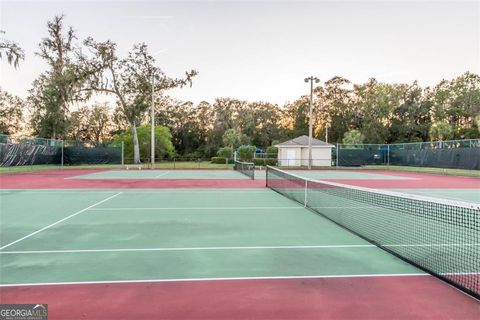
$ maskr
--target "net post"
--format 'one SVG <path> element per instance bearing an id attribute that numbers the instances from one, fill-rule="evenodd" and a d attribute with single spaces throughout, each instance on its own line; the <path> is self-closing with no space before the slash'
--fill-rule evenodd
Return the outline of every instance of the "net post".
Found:
<path id="1" fill-rule="evenodd" d="M 304 195 L 304 207 L 307 207 L 307 197 L 308 183 L 308 179 L 305 179 Z"/>
<path id="2" fill-rule="evenodd" d="M 267 164 L 266 169 L 266 176 L 265 183 L 265 187 L 268 187 L 268 175 L 269 167 Z"/>

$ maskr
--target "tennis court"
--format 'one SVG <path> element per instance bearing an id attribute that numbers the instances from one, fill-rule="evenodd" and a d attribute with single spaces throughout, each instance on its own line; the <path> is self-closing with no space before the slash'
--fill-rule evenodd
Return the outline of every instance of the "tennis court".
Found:
<path id="1" fill-rule="evenodd" d="M 347 230 L 278 192 L 265 187 L 265 179 L 252 180 L 234 171 L 201 172 L 189 170 L 171 172 L 171 181 L 158 176 L 166 171 L 121 171 L 83 172 L 73 170 L 59 173 L 2 175 L 0 243 L 1 289 L 2 304 L 28 300 L 48 302 L 51 319 L 95 318 L 136 319 L 163 318 L 232 319 L 239 318 L 273 319 L 364 318 L 431 318 L 472 319 L 479 318 L 479 304 L 477 300 Z M 32 177 L 49 180 L 50 188 L 11 188 Z M 464 252 L 466 262 L 478 256 L 478 240 Z M 369 182 L 419 181 L 415 179 L 381 179 L 377 177 Z M 344 208 L 352 203 L 322 203 L 317 206 Z M 204 188 L 194 183 L 200 179 L 204 185 L 217 181 L 216 188 Z M 369 209 L 374 219 L 380 219 L 383 211 Z M 302 196 L 303 189 L 289 187 L 285 189 Z M 394 243 L 402 250 L 412 243 Z M 175 180 L 184 182 L 180 185 L 166 186 Z M 241 188 L 232 188 L 232 181 L 239 183 Z M 478 284 L 478 274 L 469 282 Z M 71 188 L 57 187 L 65 182 Z M 143 183 L 153 188 L 138 188 Z M 317 189 L 309 195 L 313 200 Z M 367 180 L 357 179 L 360 185 Z M 101 187 L 93 187 L 102 180 Z M 136 188 L 129 188 L 133 180 Z"/>
<path id="2" fill-rule="evenodd" d="M 132 169 L 134 170 L 118 170 L 104 171 L 84 174 L 72 177 L 72 179 L 247 179 L 249 178 L 236 171 L 230 170 L 138 170 Z"/>

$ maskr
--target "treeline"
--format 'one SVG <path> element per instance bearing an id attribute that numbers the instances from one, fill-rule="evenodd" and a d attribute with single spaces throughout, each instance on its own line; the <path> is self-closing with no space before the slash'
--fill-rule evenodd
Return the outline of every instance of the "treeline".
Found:
<path id="1" fill-rule="evenodd" d="M 88 141 L 95 143 L 117 140 L 129 130 L 135 157 L 140 158 L 139 142 L 137 127 L 148 124 L 152 89 L 155 93 L 155 123 L 170 129 L 162 132 L 172 139 L 174 149 L 162 154 L 170 156 L 174 154 L 201 158 L 214 156 L 221 147 L 248 144 L 262 147 L 308 133 L 309 96 L 303 96 L 292 102 L 281 106 L 267 102 L 252 102 L 231 98 L 218 98 L 211 103 L 204 101 L 198 104 L 178 100 L 162 94 L 167 89 L 191 84 L 198 71 L 190 70 L 180 79 L 168 77 L 157 67 L 145 44 L 136 44 L 126 56 L 118 56 L 115 43 L 108 41 L 99 42 L 90 37 L 78 42 L 74 29 L 64 27 L 62 15 L 47 23 L 48 36 L 40 42 L 37 55 L 48 63 L 49 68 L 34 81 L 27 100 L 23 100 L 0 90 L 0 132 L 13 135 L 23 132 L 43 137 Z M 328 132 L 328 141 L 332 143 L 386 143 L 479 138 L 480 106 L 480 75 L 467 72 L 453 79 L 442 81 L 434 87 L 423 88 L 416 82 L 409 84 L 391 84 L 379 82 L 373 78 L 362 84 L 354 84 L 342 77 L 334 77 L 314 89 L 314 136 L 325 141 Z M 92 103 L 97 97 L 106 95 L 113 97 L 116 105 Z M 16 65 L 23 57 L 23 53 L 12 60 Z M 225 136 L 234 136 L 233 143 L 225 142 Z M 14 49 L 18 52 L 19 48 L 15 43 Z"/>

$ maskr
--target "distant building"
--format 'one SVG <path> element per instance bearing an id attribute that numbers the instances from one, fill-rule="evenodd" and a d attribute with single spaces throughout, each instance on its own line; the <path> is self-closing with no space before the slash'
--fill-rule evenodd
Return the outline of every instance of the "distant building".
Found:
<path id="1" fill-rule="evenodd" d="M 278 160 L 279 166 L 308 166 L 309 153 L 308 150 L 308 136 L 304 135 L 276 145 L 278 148 Z M 312 166 L 332 166 L 332 157 L 331 157 L 333 145 L 332 145 L 320 140 L 312 138 Z"/>

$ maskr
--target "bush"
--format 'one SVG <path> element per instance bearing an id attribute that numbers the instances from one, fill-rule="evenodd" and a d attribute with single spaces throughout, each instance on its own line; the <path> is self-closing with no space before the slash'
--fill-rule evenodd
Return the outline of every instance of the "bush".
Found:
<path id="1" fill-rule="evenodd" d="M 230 147 L 222 147 L 224 148 L 220 148 L 217 152 L 217 156 L 220 157 L 231 159 L 233 154 L 232 148 Z"/>
<path id="2" fill-rule="evenodd" d="M 253 163 L 257 166 L 264 166 L 268 165 L 271 166 L 275 166 L 277 165 L 278 159 L 274 158 L 265 158 L 263 159 L 253 159 Z"/>
<path id="3" fill-rule="evenodd" d="M 365 136 L 358 130 L 357 130 L 354 129 L 344 133 L 343 144 L 349 144 L 351 145 L 362 144 L 365 139 Z"/>
<path id="4" fill-rule="evenodd" d="M 453 138 L 458 139 L 476 139 L 480 137 L 480 135 L 478 129 L 474 128 L 460 128 Z"/>
<path id="5" fill-rule="evenodd" d="M 175 149 L 172 142 L 172 136 L 168 128 L 160 125 L 155 125 L 155 155 L 156 159 L 172 158 L 175 154 Z M 143 125 L 138 127 L 137 128 L 137 133 L 139 144 L 140 157 L 143 159 L 150 159 L 150 147 L 151 127 L 148 125 Z M 134 154 L 133 139 L 131 128 L 113 137 L 113 142 L 118 143 L 124 142 L 124 154 L 126 159 L 133 159 Z"/>
<path id="6" fill-rule="evenodd" d="M 228 158 L 222 157 L 212 157 L 211 159 L 211 163 L 216 164 L 225 164 L 227 159 Z M 231 163 L 231 161 L 228 162 Z"/>
<path id="7" fill-rule="evenodd" d="M 248 161 L 252 160 L 254 154 L 256 150 L 256 147 L 251 145 L 247 145 L 249 146 L 242 146 L 237 149 L 237 152 L 238 160 L 244 161 Z"/>
<path id="8" fill-rule="evenodd" d="M 176 155 L 175 157 L 179 158 L 184 157 L 182 158 L 195 159 L 200 159 L 205 158 L 203 154 L 199 152 L 195 151 L 195 152 L 188 153 L 181 156 Z"/>
<path id="9" fill-rule="evenodd" d="M 266 153 L 269 154 L 278 154 L 278 147 L 273 146 L 269 146 L 268 148 L 267 146 Z"/>
<path id="10" fill-rule="evenodd" d="M 432 141 L 441 140 L 448 140 L 452 138 L 453 136 L 453 128 L 449 123 L 440 121 L 433 124 L 430 128 L 429 132 L 430 138 Z"/>

